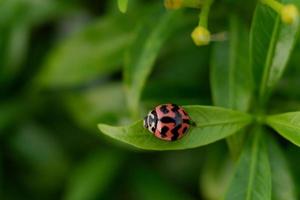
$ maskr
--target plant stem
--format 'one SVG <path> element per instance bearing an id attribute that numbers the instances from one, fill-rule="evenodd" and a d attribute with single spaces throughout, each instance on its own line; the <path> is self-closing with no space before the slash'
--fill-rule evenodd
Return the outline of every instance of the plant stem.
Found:
<path id="1" fill-rule="evenodd" d="M 210 8 L 213 2 L 213 0 L 206 0 L 203 5 L 203 6 L 199 15 L 199 26 L 201 26 L 205 28 L 207 28 L 208 21 L 208 17 L 210 10 Z"/>

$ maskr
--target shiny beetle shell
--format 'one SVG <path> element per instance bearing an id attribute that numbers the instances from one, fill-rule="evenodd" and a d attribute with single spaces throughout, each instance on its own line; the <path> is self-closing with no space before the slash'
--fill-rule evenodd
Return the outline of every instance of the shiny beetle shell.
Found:
<path id="1" fill-rule="evenodd" d="M 158 138 L 164 140 L 171 141 L 175 141 L 183 137 L 190 127 L 190 118 L 183 108 L 175 104 L 163 104 L 158 106 L 154 109 L 155 110 L 150 111 L 146 117 L 144 119 L 144 127 L 146 128 Z"/>

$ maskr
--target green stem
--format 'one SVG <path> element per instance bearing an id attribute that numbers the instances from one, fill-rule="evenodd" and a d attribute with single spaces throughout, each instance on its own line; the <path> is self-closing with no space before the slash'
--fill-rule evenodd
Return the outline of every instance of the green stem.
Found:
<path id="1" fill-rule="evenodd" d="M 282 7 L 283 9 L 283 4 L 280 3 L 280 2 L 273 0 L 261 0 L 262 3 L 267 5 L 278 13 L 281 13 Z"/>
<path id="2" fill-rule="evenodd" d="M 208 17 L 210 10 L 210 8 L 213 2 L 213 0 L 206 0 L 203 5 L 203 6 L 199 15 L 199 26 L 201 26 L 205 28 L 207 28 L 208 21 Z"/>

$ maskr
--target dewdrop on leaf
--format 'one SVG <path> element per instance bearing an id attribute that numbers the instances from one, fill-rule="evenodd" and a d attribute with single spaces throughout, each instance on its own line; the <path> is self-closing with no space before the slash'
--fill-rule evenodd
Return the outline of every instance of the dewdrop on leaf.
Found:
<path id="1" fill-rule="evenodd" d="M 191 36 L 194 42 L 197 46 L 201 46 L 209 44 L 211 38 L 210 36 L 210 32 L 205 28 L 201 26 L 197 26 L 191 34 Z"/>
<path id="2" fill-rule="evenodd" d="M 288 24 L 292 24 L 296 21 L 298 20 L 299 15 L 298 10 L 296 6 L 292 4 L 290 4 L 283 6 L 283 8 L 281 10 L 281 18 L 284 23 Z"/>
<path id="3" fill-rule="evenodd" d="M 182 0 L 165 0 L 164 3 L 165 8 L 170 9 L 178 9 L 182 7 Z"/>

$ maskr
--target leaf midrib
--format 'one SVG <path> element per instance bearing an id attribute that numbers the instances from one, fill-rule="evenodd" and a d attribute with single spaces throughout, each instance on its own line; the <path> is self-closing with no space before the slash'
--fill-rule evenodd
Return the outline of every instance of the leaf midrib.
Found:
<path id="1" fill-rule="evenodd" d="M 251 121 L 250 117 L 249 119 L 237 120 L 221 121 L 217 122 L 207 123 L 203 125 L 196 125 L 197 128 L 202 128 L 212 126 L 214 126 L 228 124 L 235 124 L 249 121 L 249 122 Z"/>
<path id="2" fill-rule="evenodd" d="M 272 60 L 275 50 L 276 41 L 277 37 L 276 37 L 278 33 L 278 29 L 280 22 L 279 16 L 276 16 L 275 23 L 272 32 L 271 39 L 270 43 L 268 47 L 268 51 L 264 67 L 263 75 L 262 80 L 260 87 L 259 97 L 261 102 L 264 102 L 266 88 L 267 82 L 269 78 L 270 71 L 272 64 Z"/>

